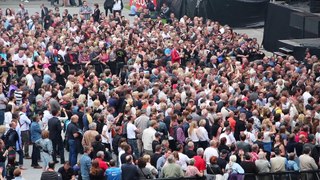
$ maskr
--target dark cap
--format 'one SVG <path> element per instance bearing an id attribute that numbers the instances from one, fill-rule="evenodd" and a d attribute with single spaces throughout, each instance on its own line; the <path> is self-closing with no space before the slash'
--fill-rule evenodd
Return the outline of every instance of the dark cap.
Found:
<path id="1" fill-rule="evenodd" d="M 155 137 L 160 137 L 162 135 L 158 132 L 156 132 L 155 135 Z"/>

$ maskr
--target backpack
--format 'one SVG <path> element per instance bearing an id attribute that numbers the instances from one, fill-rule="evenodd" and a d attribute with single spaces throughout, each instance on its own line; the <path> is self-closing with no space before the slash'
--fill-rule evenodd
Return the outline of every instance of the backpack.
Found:
<path id="1" fill-rule="evenodd" d="M 7 150 L 9 147 L 9 140 L 11 135 L 12 129 L 9 129 L 8 131 L 4 133 L 1 137 L 1 141 L 2 139 L 4 143 Z"/>
<path id="2" fill-rule="evenodd" d="M 178 128 L 182 128 L 177 125 L 173 125 L 175 126 L 169 128 L 169 133 L 171 137 L 175 140 L 177 140 L 177 132 Z"/>

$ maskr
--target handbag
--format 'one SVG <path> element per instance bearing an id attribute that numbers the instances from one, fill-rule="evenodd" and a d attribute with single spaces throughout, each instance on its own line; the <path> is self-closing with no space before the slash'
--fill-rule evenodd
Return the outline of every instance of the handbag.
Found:
<path id="1" fill-rule="evenodd" d="M 152 179 L 151 175 L 149 174 L 145 175 L 141 168 L 139 168 L 143 175 L 146 179 Z"/>

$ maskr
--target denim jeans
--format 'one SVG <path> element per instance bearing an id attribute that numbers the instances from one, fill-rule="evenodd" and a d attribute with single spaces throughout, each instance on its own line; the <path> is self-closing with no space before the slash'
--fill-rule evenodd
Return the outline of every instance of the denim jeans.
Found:
<path id="1" fill-rule="evenodd" d="M 22 166 L 23 164 L 23 160 L 24 156 L 23 151 L 22 149 L 18 150 L 17 152 L 19 155 L 19 165 Z"/>
<path id="2" fill-rule="evenodd" d="M 72 168 L 77 162 L 77 157 L 78 153 L 77 150 L 76 141 L 72 139 L 70 139 L 68 140 L 69 150 L 69 161 Z"/>
<path id="3" fill-rule="evenodd" d="M 5 111 L 4 110 L 0 110 L 0 125 L 3 125 L 5 116 L 4 117 Z"/>
<path id="4" fill-rule="evenodd" d="M 5 162 L 0 162 L 0 168 L 2 168 L 3 169 L 2 174 L 3 177 L 6 177 L 6 167 Z"/>
<path id="5" fill-rule="evenodd" d="M 31 165 L 36 166 L 40 165 L 38 164 L 38 160 L 40 159 L 40 150 L 38 146 L 34 143 L 33 142 L 32 156 L 31 155 L 32 161 Z"/>
<path id="6" fill-rule="evenodd" d="M 137 145 L 137 140 L 135 139 L 128 139 L 128 143 L 131 147 L 135 156 L 137 157 L 135 158 L 139 158 L 140 156 Z"/>

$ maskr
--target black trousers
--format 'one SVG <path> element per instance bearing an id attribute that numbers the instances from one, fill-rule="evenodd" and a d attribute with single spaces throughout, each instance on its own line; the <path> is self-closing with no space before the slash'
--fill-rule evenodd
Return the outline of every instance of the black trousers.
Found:
<path id="1" fill-rule="evenodd" d="M 38 146 L 34 143 L 33 142 L 32 156 L 31 155 L 32 161 L 31 165 L 34 166 L 39 166 L 38 161 L 40 158 L 40 150 Z"/>
<path id="2" fill-rule="evenodd" d="M 52 140 L 53 148 L 53 153 L 52 155 L 53 161 L 57 161 L 57 154 L 59 154 L 60 158 L 60 163 L 64 163 L 65 161 L 64 154 L 64 150 L 63 141 L 61 140 Z"/>
<path id="3" fill-rule="evenodd" d="M 105 13 L 107 17 L 108 15 L 108 10 L 111 14 L 113 12 L 112 8 L 114 7 L 111 6 L 109 7 L 105 7 Z"/>

